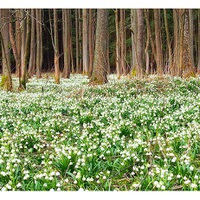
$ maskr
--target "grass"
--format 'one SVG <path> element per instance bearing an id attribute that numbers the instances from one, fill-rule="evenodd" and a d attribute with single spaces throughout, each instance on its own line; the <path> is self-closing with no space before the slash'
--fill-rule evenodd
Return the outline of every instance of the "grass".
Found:
<path id="1" fill-rule="evenodd" d="M 155 78 L 130 80 L 126 78 L 118 80 L 112 75 L 109 79 L 109 83 L 101 86 L 88 86 L 88 81 L 85 76 L 75 75 L 69 80 L 62 80 L 59 86 L 53 84 L 53 78 L 39 80 L 33 79 L 27 84 L 27 91 L 19 93 L 7 93 L 0 90 L 0 190 L 28 190 L 32 191 L 45 190 L 87 190 L 104 191 L 121 190 L 200 190 L 199 162 L 200 152 L 200 78 L 193 78 L 186 80 L 179 78 L 171 78 L 159 79 Z"/>

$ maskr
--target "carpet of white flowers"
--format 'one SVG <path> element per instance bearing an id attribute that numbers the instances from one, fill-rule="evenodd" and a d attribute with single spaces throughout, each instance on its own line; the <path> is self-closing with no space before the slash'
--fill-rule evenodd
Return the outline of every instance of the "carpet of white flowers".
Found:
<path id="1" fill-rule="evenodd" d="M 53 84 L 53 80 L 33 80 L 27 84 L 27 91 L 19 93 L 15 92 L 11 93 L 0 91 L 0 190 L 45 191 L 53 190 L 57 191 L 82 190 L 108 191 L 117 190 L 121 191 L 134 190 L 200 190 L 200 78 L 194 78 L 184 80 L 178 78 L 130 80 L 126 79 L 117 80 L 111 76 L 109 83 L 102 86 L 89 86 L 87 77 L 75 75 L 69 80 L 62 80 L 59 86 Z"/>

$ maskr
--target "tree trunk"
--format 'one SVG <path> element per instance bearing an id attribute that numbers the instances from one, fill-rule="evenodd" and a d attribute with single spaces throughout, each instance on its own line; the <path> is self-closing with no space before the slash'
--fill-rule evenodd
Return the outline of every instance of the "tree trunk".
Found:
<path id="1" fill-rule="evenodd" d="M 107 43 L 108 25 L 108 10 L 106 9 L 98 9 L 97 12 L 97 24 L 96 33 L 95 48 L 95 52 L 93 69 L 92 78 L 91 76 L 90 82 L 94 84 L 102 84 L 107 82 L 107 71 L 108 67 L 107 65 L 108 63 L 106 57 L 107 59 L 106 53 L 107 47 Z"/>
<path id="2" fill-rule="evenodd" d="M 115 16 L 116 32 L 116 69 L 118 78 L 120 78 L 120 77 L 122 74 L 121 62 L 120 51 L 120 39 L 119 24 L 119 12 L 117 8 L 115 11 Z"/>
<path id="3" fill-rule="evenodd" d="M 58 84 L 60 83 L 60 76 L 59 61 L 59 50 L 58 35 L 58 23 L 57 10 L 55 9 L 53 10 L 54 16 L 54 58 L 55 74 L 55 83 Z"/>
<path id="4" fill-rule="evenodd" d="M 90 76 L 91 78 L 93 68 L 94 52 L 94 26 L 93 13 L 93 9 L 89 9 L 89 21 L 88 19 L 89 25 L 89 31 L 88 29 L 89 38 L 88 43 L 89 41 L 88 46 L 89 44 L 89 74 L 88 74 L 90 79 Z"/>
<path id="5" fill-rule="evenodd" d="M 71 47 L 70 40 L 70 32 L 71 28 L 70 23 L 70 12 L 69 14 L 70 10 L 68 9 L 64 9 L 62 10 L 63 26 L 63 42 L 64 64 L 63 75 L 62 73 L 63 78 L 70 78 L 70 45 Z"/>
<path id="6" fill-rule="evenodd" d="M 83 9 L 83 74 L 87 74 L 88 75 L 89 70 L 88 55 L 88 15 L 87 17 L 88 13 L 87 9 Z"/>
<path id="7" fill-rule="evenodd" d="M 1 25 L 0 30 L 1 30 L 0 34 L 1 38 L 2 54 L 2 64 L 3 72 L 2 81 L 1 83 L 4 90 L 8 91 L 12 91 L 12 84 L 11 71 L 10 56 L 9 43 L 10 45 L 9 34 L 9 30 L 10 16 L 9 9 L 1 9 L 0 12 L 0 20 Z"/>
<path id="8" fill-rule="evenodd" d="M 137 9 L 137 17 L 138 21 L 137 28 L 137 54 L 136 52 L 137 63 L 136 74 L 141 77 L 143 74 L 144 56 L 143 58 L 144 50 L 144 24 L 143 13 L 143 9 Z"/>
<path id="9" fill-rule="evenodd" d="M 198 62 L 197 71 L 199 75 L 200 73 L 200 11 L 198 8 Z"/>
<path id="10" fill-rule="evenodd" d="M 193 15 L 193 10 L 191 9 L 189 9 L 189 50 L 191 57 L 191 66 L 193 71 L 195 67 L 194 60 L 194 38 L 193 40 L 194 36 L 194 24 L 193 26 L 194 22 Z"/>
<path id="11" fill-rule="evenodd" d="M 131 41 L 132 51 L 131 66 L 131 75 L 135 75 L 136 73 L 136 64 L 137 66 L 136 62 L 137 64 L 136 57 L 136 40 L 137 32 L 137 28 L 136 21 L 137 23 L 136 9 L 131 9 Z"/>
<path id="12" fill-rule="evenodd" d="M 83 30 L 82 26 L 83 28 L 82 23 L 82 19 L 81 10 L 83 9 L 78 9 L 78 13 L 79 25 L 79 51 L 80 49 L 79 58 L 79 68 L 78 73 L 82 73 L 83 71 L 83 64 L 82 59 L 83 61 L 83 54 L 82 56 L 83 50 L 82 43 L 83 37 L 82 28 Z"/>
<path id="13" fill-rule="evenodd" d="M 183 64 L 181 70 L 181 76 L 185 77 L 194 76 L 195 70 L 194 65 L 193 48 L 193 23 L 191 26 L 190 21 L 190 17 L 189 10 L 187 9 L 185 10 L 184 27 L 184 33 L 183 50 Z M 192 34 L 192 38 L 191 36 Z"/>
<path id="14" fill-rule="evenodd" d="M 36 74 L 37 78 L 41 78 L 42 62 L 43 55 L 42 46 L 42 10 L 40 9 L 36 9 L 36 20 L 37 18 L 36 25 L 36 41 L 37 39 L 36 43 L 37 47 L 36 45 Z"/>
<path id="15" fill-rule="evenodd" d="M 167 13 L 166 9 L 164 9 L 164 19 L 165 27 L 167 42 L 168 54 L 169 58 L 167 66 L 168 70 L 167 69 L 168 74 L 170 70 L 171 72 L 172 65 L 172 61 L 173 63 L 172 58 L 172 51 L 170 42 L 170 38 L 168 26 Z"/>
<path id="16" fill-rule="evenodd" d="M 162 76 L 163 74 L 163 61 L 162 44 L 161 33 L 160 16 L 160 10 L 158 9 L 154 9 L 154 15 L 155 29 L 155 33 L 156 49 L 156 56 L 157 72 L 159 76 Z"/>
<path id="17" fill-rule="evenodd" d="M 30 77 L 34 74 L 36 66 L 35 67 L 36 63 L 36 59 L 35 44 L 36 40 L 35 39 L 36 36 L 35 31 L 35 11 L 36 13 L 35 9 L 31 9 L 31 37 L 30 52 L 29 66 L 28 69 L 28 77 Z"/>
<path id="18" fill-rule="evenodd" d="M 126 69 L 126 39 L 125 24 L 125 9 L 120 9 L 120 23 L 119 28 L 120 26 L 119 30 L 120 28 L 120 53 L 121 63 L 120 63 L 122 70 L 122 74 L 124 74 L 125 75 L 127 70 Z"/>
<path id="19" fill-rule="evenodd" d="M 20 64 L 18 65 L 16 65 L 16 75 L 18 75 L 20 81 L 21 79 L 21 39 L 22 41 L 21 32 L 20 24 L 21 20 L 21 10 L 19 9 L 17 9 L 15 13 L 16 22 L 15 23 L 15 34 L 16 32 L 15 38 L 17 51 L 20 59 Z"/>
<path id="20" fill-rule="evenodd" d="M 153 34 L 151 28 L 149 16 L 149 10 L 147 9 L 144 10 L 145 18 L 146 22 L 147 30 L 149 34 L 151 47 L 154 59 L 156 59 L 156 53 L 155 42 L 154 42 L 155 40 L 153 36 Z M 153 66 L 153 63 L 150 63 L 150 66 Z M 152 69 L 151 70 L 152 72 Z"/>
<path id="21" fill-rule="evenodd" d="M 21 10 L 22 21 L 21 24 L 21 38 L 22 36 L 21 45 L 21 82 L 22 88 L 19 89 L 26 89 L 26 84 L 27 80 L 26 79 L 26 36 L 27 32 L 26 27 L 27 29 L 26 24 L 25 11 L 23 10 Z"/>
<path id="22" fill-rule="evenodd" d="M 79 36 L 80 38 L 79 33 L 79 22 L 78 9 L 76 9 L 75 12 L 75 24 L 76 38 L 76 72 L 79 73 L 79 47 L 80 49 L 79 44 Z"/>
<path id="23" fill-rule="evenodd" d="M 21 56 L 19 51 L 18 53 L 18 49 L 16 43 L 17 45 L 17 41 L 15 41 L 15 39 L 13 31 L 12 22 L 11 16 L 10 14 L 9 30 L 10 41 L 12 48 L 16 64 L 16 71 L 18 74 L 16 75 L 19 75 L 19 84 L 19 88 L 21 88 L 21 80 L 20 82 L 21 76 L 19 74 L 19 71 L 21 75 Z M 17 21 L 16 22 L 17 24 Z"/>

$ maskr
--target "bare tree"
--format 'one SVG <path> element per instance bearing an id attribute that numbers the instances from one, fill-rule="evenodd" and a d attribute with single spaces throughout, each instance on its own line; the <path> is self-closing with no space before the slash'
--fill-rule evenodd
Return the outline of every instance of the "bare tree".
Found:
<path id="1" fill-rule="evenodd" d="M 2 81 L 1 83 L 4 89 L 8 91 L 12 91 L 12 84 L 11 71 L 10 54 L 9 44 L 10 44 L 9 34 L 9 30 L 10 16 L 9 9 L 1 9 L 0 12 L 0 20 L 1 25 L 0 30 L 0 38 L 2 49 L 2 62 L 3 72 Z"/>
<path id="2" fill-rule="evenodd" d="M 108 65 L 106 53 L 107 49 L 107 43 L 108 25 L 108 10 L 106 9 L 98 9 L 97 12 L 97 26 L 96 31 L 95 50 L 94 63 L 93 68 L 93 72 L 91 77 L 90 82 L 96 84 L 102 84 L 107 82 L 107 73 Z"/>
<path id="3" fill-rule="evenodd" d="M 36 25 L 35 21 L 36 21 L 35 17 L 36 17 L 35 15 L 36 11 L 35 9 L 31 9 L 31 36 L 30 51 L 30 56 L 29 63 L 28 72 L 28 76 L 31 77 L 35 71 L 36 65 L 36 50 L 35 45 L 36 41 L 35 26 L 36 28 L 35 23 Z"/>
<path id="4" fill-rule="evenodd" d="M 65 78 L 69 78 L 70 76 L 70 48 L 71 44 L 70 43 L 71 37 L 70 32 L 71 28 L 70 19 L 70 10 L 68 9 L 62 9 L 62 14 L 63 30 L 63 46 L 64 62 L 64 67 L 62 76 Z"/>
<path id="5" fill-rule="evenodd" d="M 88 74 L 89 70 L 88 54 L 88 13 L 87 9 L 83 9 L 83 74 Z"/>
<path id="6" fill-rule="evenodd" d="M 55 83 L 58 84 L 60 83 L 60 75 L 59 60 L 59 50 L 58 35 L 58 21 L 57 10 L 55 9 L 53 10 L 54 16 L 54 58 L 55 74 Z"/>
<path id="7" fill-rule="evenodd" d="M 157 68 L 157 72 L 159 76 L 163 75 L 163 60 L 162 43 L 161 33 L 160 16 L 160 9 L 154 9 L 154 14 L 155 30 L 155 34 L 156 50 L 156 60 Z"/>

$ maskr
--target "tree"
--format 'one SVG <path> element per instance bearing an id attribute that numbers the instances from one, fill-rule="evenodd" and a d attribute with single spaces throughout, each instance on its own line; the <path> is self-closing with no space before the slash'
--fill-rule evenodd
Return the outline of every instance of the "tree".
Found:
<path id="1" fill-rule="evenodd" d="M 88 37 L 89 53 L 89 77 L 91 77 L 93 68 L 94 52 L 94 41 L 95 43 L 94 36 L 94 25 L 95 27 L 93 14 L 94 10 L 93 9 L 89 9 L 89 14 L 88 18 L 89 17 L 88 21 L 89 25 L 88 29 L 88 33 L 89 39 Z"/>
<path id="2" fill-rule="evenodd" d="M 163 73 L 163 60 L 162 43 L 161 33 L 160 16 L 160 9 L 154 9 L 154 14 L 155 30 L 155 35 L 156 51 L 156 56 L 157 72 L 159 76 L 160 74 L 160 77 Z"/>
<path id="3" fill-rule="evenodd" d="M 200 73 L 200 11 L 198 8 L 198 63 L 197 72 Z"/>
<path id="4" fill-rule="evenodd" d="M 58 35 L 58 21 L 57 10 L 55 9 L 53 10 L 54 18 L 54 45 L 53 43 L 54 47 L 54 58 L 55 74 L 55 83 L 58 84 L 60 83 L 60 74 L 59 59 L 59 50 Z"/>
<path id="5" fill-rule="evenodd" d="M 43 48 L 42 39 L 42 10 L 40 9 L 36 9 L 36 74 L 37 78 L 41 78 L 41 72 L 43 59 L 43 55 L 42 46 Z"/>
<path id="6" fill-rule="evenodd" d="M 137 26 L 137 44 L 136 42 L 137 46 L 136 45 L 137 49 L 136 55 L 137 63 L 137 69 L 136 67 L 137 72 L 136 72 L 138 76 L 142 76 L 143 74 L 144 58 L 143 56 L 144 52 L 144 24 L 143 13 L 143 9 L 137 9 L 137 23 L 138 21 Z"/>
<path id="7" fill-rule="evenodd" d="M 107 58 L 106 54 L 107 48 L 108 20 L 108 10 L 106 9 L 98 9 L 97 12 L 97 24 L 96 33 L 95 48 L 95 52 L 93 68 L 93 72 L 91 77 L 90 82 L 96 84 L 102 84 L 107 82 L 107 75 L 108 63 L 106 58 Z"/>
<path id="8" fill-rule="evenodd" d="M 35 15 L 36 11 L 35 9 L 31 9 L 31 36 L 30 51 L 30 56 L 29 63 L 28 72 L 28 76 L 31 77 L 35 71 L 36 61 L 36 51 L 35 44 L 36 40 L 35 27 L 35 17 L 36 17 Z M 40 73 L 39 76 L 40 78 Z"/>
<path id="9" fill-rule="evenodd" d="M 12 84 L 11 71 L 10 54 L 9 44 L 10 44 L 9 34 L 9 30 L 10 16 L 9 9 L 2 9 L 0 10 L 0 14 L 1 22 L 0 20 L 1 25 L 0 30 L 0 37 L 2 49 L 2 61 L 3 73 L 1 85 L 4 87 L 2 88 L 8 91 L 12 91 Z"/>
<path id="10" fill-rule="evenodd" d="M 63 75 L 62 73 L 63 78 L 69 78 L 70 76 L 70 55 L 71 37 L 70 32 L 71 28 L 70 19 L 70 10 L 68 9 L 62 9 L 63 31 L 63 48 L 64 60 L 64 64 Z"/>
<path id="11" fill-rule="evenodd" d="M 172 61 L 173 63 L 172 56 L 172 50 L 170 40 L 169 30 L 167 16 L 167 12 L 165 8 L 164 10 L 164 21 L 165 25 L 166 37 L 167 41 L 168 55 L 169 58 L 168 63 L 168 69 L 171 70 L 172 66 Z"/>
<path id="12" fill-rule="evenodd" d="M 23 87 L 19 89 L 26 89 L 27 77 L 27 67 L 29 51 L 29 47 L 30 33 L 30 24 L 29 19 L 30 21 L 29 14 L 26 15 L 26 12 L 28 12 L 28 10 L 21 10 L 21 15 L 22 19 L 21 26 L 21 59 L 21 86 Z"/>
<path id="13" fill-rule="evenodd" d="M 83 9 L 83 74 L 88 74 L 89 70 L 88 54 L 88 13 L 87 9 Z"/>

